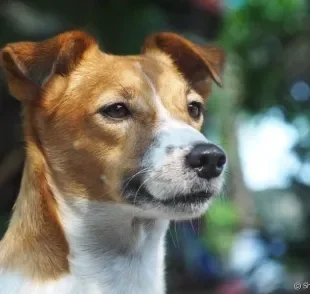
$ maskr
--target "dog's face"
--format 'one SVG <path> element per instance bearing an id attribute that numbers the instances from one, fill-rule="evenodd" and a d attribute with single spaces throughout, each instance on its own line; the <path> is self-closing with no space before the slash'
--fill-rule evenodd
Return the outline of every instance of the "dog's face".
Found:
<path id="1" fill-rule="evenodd" d="M 224 58 L 222 50 L 212 47 L 200 47 L 179 36 L 169 33 L 161 33 L 149 37 L 144 44 L 141 56 L 116 56 L 106 54 L 100 51 L 95 40 L 81 32 L 70 32 L 41 43 L 20 43 L 10 44 L 2 50 L 2 61 L 7 73 L 10 89 L 13 95 L 24 102 L 25 110 L 25 130 L 29 153 L 37 153 L 32 157 L 42 155 L 45 168 L 64 197 L 81 197 L 93 200 L 118 202 L 135 209 L 135 212 L 146 217 L 161 217 L 175 219 L 199 216 L 207 207 L 211 197 L 219 192 L 223 183 L 222 173 L 226 160 L 224 152 L 218 147 L 210 143 L 199 131 L 203 122 L 203 109 L 210 92 L 212 79 L 221 84 L 220 76 Z"/>

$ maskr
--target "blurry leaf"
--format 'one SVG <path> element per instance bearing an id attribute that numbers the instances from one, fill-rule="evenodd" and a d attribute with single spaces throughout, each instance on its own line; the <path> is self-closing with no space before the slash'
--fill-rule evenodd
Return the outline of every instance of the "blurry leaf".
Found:
<path id="1" fill-rule="evenodd" d="M 224 201 L 218 200 L 214 202 L 210 208 L 207 216 L 208 226 L 213 225 L 213 226 L 226 227 L 230 228 L 232 227 L 236 227 L 239 222 L 239 220 L 237 212 L 232 203 L 228 201 Z"/>

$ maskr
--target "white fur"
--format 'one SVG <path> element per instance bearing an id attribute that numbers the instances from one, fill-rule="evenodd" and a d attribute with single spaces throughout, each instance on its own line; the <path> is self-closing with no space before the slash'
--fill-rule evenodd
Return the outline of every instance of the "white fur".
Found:
<path id="1" fill-rule="evenodd" d="M 80 283 L 72 276 L 66 276 L 56 281 L 52 281 L 41 283 L 32 281 L 25 278 L 21 275 L 17 273 L 7 272 L 2 272 L 0 268 L 0 294 L 53 294 L 57 293 L 61 294 L 72 293 L 79 294 L 88 293 L 84 291 L 87 290 L 84 285 Z M 98 292 L 91 292 L 94 294 L 101 293 L 97 291 Z"/>
<path id="2" fill-rule="evenodd" d="M 69 259 L 70 267 L 72 274 L 85 284 L 94 285 L 104 293 L 121 294 L 125 293 L 132 294 L 164 294 L 164 236 L 168 225 L 168 221 L 137 219 L 131 207 L 125 205 L 81 200 L 74 202 L 64 202 L 62 198 L 58 198 L 60 206 L 60 216 L 69 244 L 71 253 Z"/>

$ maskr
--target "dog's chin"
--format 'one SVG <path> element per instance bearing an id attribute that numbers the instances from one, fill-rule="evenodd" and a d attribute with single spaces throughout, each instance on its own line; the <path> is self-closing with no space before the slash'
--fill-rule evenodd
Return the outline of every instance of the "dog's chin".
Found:
<path id="1" fill-rule="evenodd" d="M 156 195 L 152 195 L 145 187 L 141 186 L 141 181 L 136 181 L 128 186 L 124 194 L 128 202 L 135 207 L 136 212 L 136 216 L 138 215 L 145 218 L 157 218 L 173 220 L 183 220 L 196 218 L 201 216 L 208 208 L 214 197 L 217 193 L 214 191 L 209 190 L 205 191 L 195 191 L 191 193 L 184 194 L 180 193 L 172 196 L 167 195 L 167 198 L 163 199 L 158 199 Z"/>

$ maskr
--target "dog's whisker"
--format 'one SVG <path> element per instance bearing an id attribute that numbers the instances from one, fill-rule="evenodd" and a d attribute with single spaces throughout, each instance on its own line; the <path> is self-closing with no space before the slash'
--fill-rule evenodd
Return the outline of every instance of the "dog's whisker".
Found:
<path id="1" fill-rule="evenodd" d="M 137 204 L 136 203 L 136 198 L 140 190 L 143 186 L 144 184 L 148 182 L 148 181 L 152 179 L 152 178 L 150 175 L 138 188 L 134 196 L 133 205 Z"/>
<path id="2" fill-rule="evenodd" d="M 193 220 L 191 218 L 190 222 L 193 232 L 196 233 L 195 230 L 193 223 Z"/>
<path id="3" fill-rule="evenodd" d="M 177 248 L 176 243 L 174 239 L 173 235 L 171 231 L 171 227 L 169 226 L 168 230 L 173 244 L 175 248 Z"/>
<path id="4" fill-rule="evenodd" d="M 178 233 L 177 224 L 175 220 L 174 223 L 174 229 L 176 237 L 177 245 L 179 249 L 180 247 L 178 236 Z"/>
<path id="5" fill-rule="evenodd" d="M 134 178 L 141 174 L 146 173 L 151 170 L 149 168 L 145 168 L 137 172 L 132 176 L 128 179 L 126 179 L 123 183 L 123 184 L 126 183 L 125 187 L 124 187 L 121 192 L 122 196 L 128 186 Z"/>
<path id="6" fill-rule="evenodd" d="M 133 178 L 142 173 L 147 172 L 151 170 L 150 168 L 144 168 L 140 170 L 134 174 L 129 178 L 123 181 L 123 184 L 127 182 L 130 182 Z"/>

